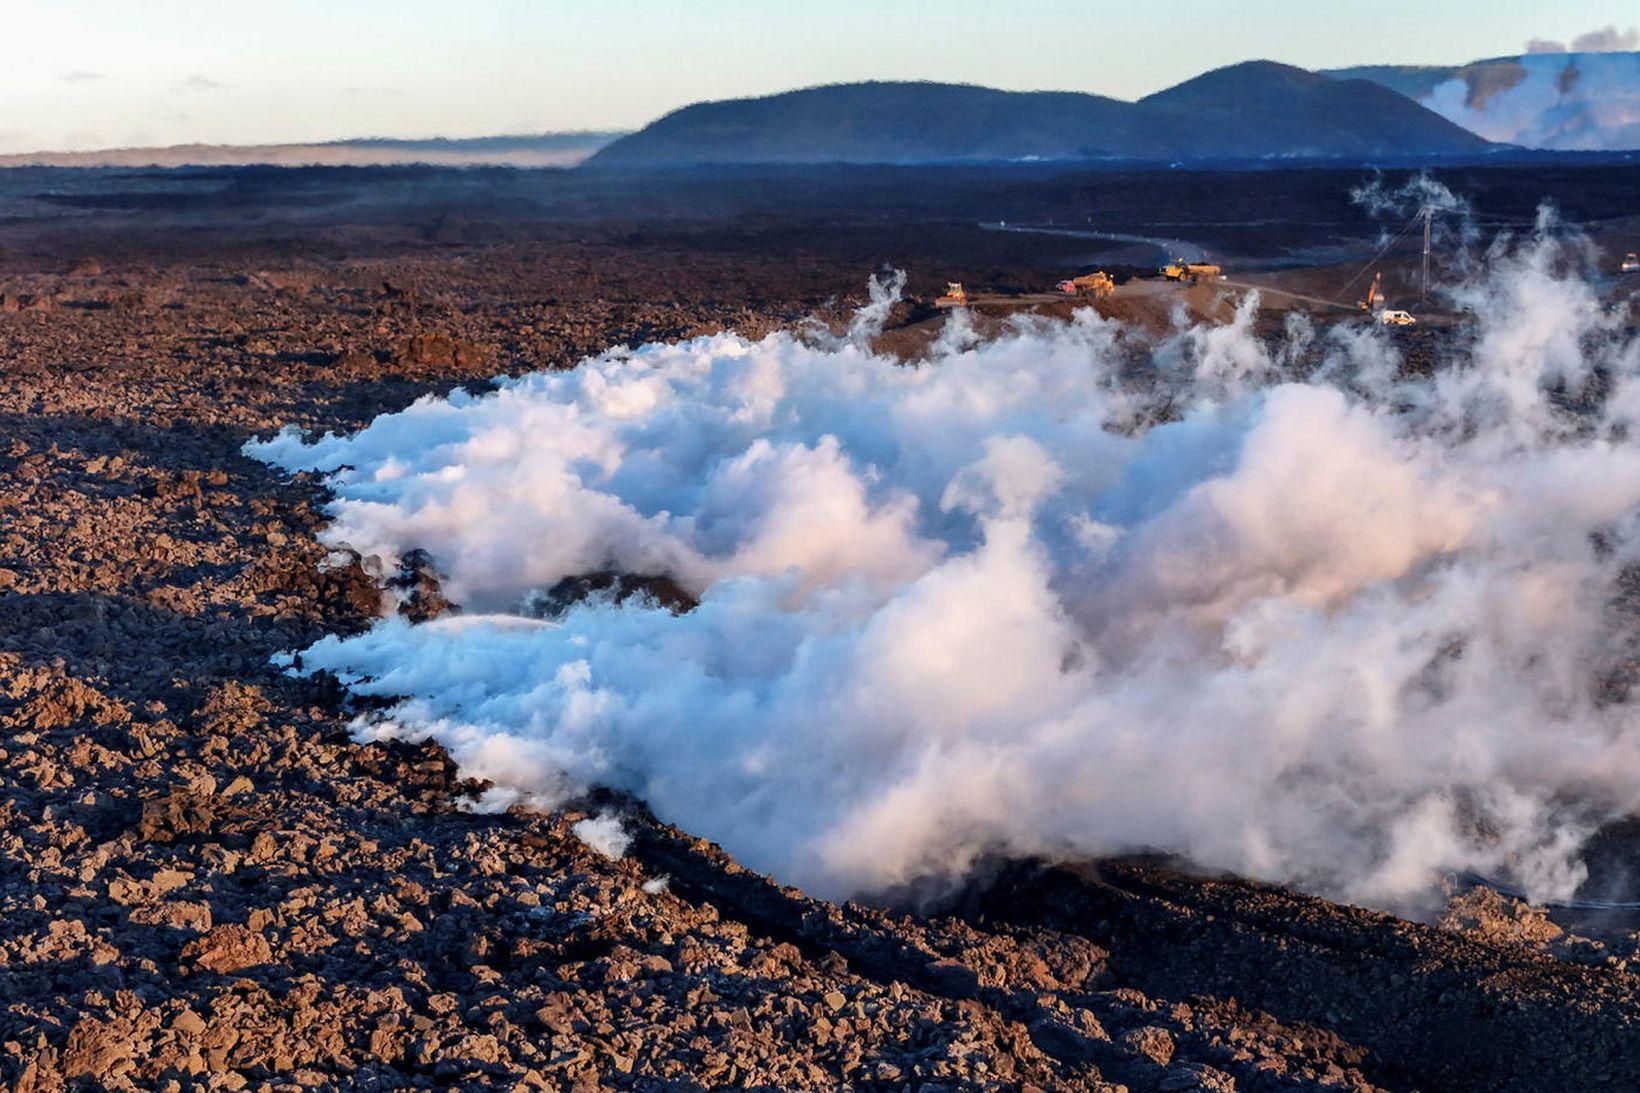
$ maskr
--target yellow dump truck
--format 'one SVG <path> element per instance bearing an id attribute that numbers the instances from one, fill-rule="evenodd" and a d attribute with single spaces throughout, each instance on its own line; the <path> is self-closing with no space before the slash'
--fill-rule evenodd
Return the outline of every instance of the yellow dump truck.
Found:
<path id="1" fill-rule="evenodd" d="M 1194 284 L 1202 280 L 1213 280 L 1222 276 L 1222 269 L 1219 265 L 1203 263 L 1188 263 L 1181 259 L 1177 259 L 1160 269 L 1161 275 L 1166 279 Z"/>
<path id="2" fill-rule="evenodd" d="M 1108 296 L 1114 289 L 1114 282 L 1109 274 L 1101 270 L 1058 282 L 1056 286 L 1057 290 L 1067 295 L 1076 296 L 1086 296 L 1098 299 Z"/>

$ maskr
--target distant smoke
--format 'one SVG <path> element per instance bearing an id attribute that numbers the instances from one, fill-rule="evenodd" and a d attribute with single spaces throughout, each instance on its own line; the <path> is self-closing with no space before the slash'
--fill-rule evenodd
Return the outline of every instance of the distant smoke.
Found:
<path id="1" fill-rule="evenodd" d="M 1398 345 L 1378 327 L 1292 328 L 1303 354 L 1255 338 L 1250 308 L 1229 326 L 1181 330 L 1157 343 L 1084 312 L 1069 324 L 1030 320 L 982 345 L 960 329 L 919 367 L 874 355 L 857 336 L 817 345 L 786 334 L 751 342 L 729 335 L 606 353 L 570 370 L 507 380 L 495 394 L 426 398 L 350 437 L 280 435 L 247 451 L 290 470 L 324 471 L 336 493 L 326 540 L 383 558 L 427 548 L 470 613 L 413 626 L 398 618 L 303 651 L 305 667 L 336 672 L 359 694 L 403 699 L 358 723 L 362 737 L 437 738 L 467 774 L 547 805 L 599 783 L 637 793 L 663 818 L 721 843 L 748 864 L 829 895 L 875 892 L 918 879 L 959 876 L 985 854 L 1087 856 L 1144 847 L 1382 905 L 1417 896 L 1443 868 L 1509 875 L 1537 895 L 1568 894 L 1583 876 L 1577 849 L 1594 828 L 1640 803 L 1640 720 L 1621 694 L 1635 651 L 1634 605 L 1616 602 L 1619 578 L 1640 560 L 1640 346 L 1565 263 L 1560 245 L 1545 236 L 1492 256 L 1487 277 L 1457 292 L 1476 324 L 1433 375 L 1401 376 Z M 563 577 L 609 570 L 672 577 L 701 601 L 682 615 L 634 600 L 594 599 L 551 621 L 526 606 Z"/>
<path id="2" fill-rule="evenodd" d="M 1572 40 L 1569 52 L 1625 52 L 1640 49 L 1640 28 L 1633 27 L 1623 30 L 1609 26 L 1585 33 Z M 1563 53 L 1568 52 L 1568 46 L 1563 42 L 1533 38 L 1526 43 L 1525 52 L 1529 54 Z"/>
<path id="3" fill-rule="evenodd" d="M 1633 27 L 1620 31 L 1614 26 L 1607 27 L 1583 34 L 1573 40 L 1571 48 L 1573 52 L 1610 52 L 1633 51 L 1640 47 L 1640 28 Z"/>

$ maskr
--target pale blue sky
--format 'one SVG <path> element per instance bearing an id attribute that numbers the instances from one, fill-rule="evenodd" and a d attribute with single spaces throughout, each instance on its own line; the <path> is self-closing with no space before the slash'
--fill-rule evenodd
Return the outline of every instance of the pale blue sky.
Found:
<path id="1" fill-rule="evenodd" d="M 0 9 L 0 152 L 178 143 L 291 141 L 357 136 L 457 136 L 636 126 L 687 102 L 864 78 L 936 79 L 1014 88 L 1077 89 L 1131 99 L 1222 64 L 1261 56 L 1314 68 L 1369 62 L 1450 63 L 1520 51 L 1528 38 L 1570 39 L 1596 27 L 1640 23 L 1635 0 L 1351 0 L 914 0 L 887 4 L 866 0 L 285 0 L 7 0 Z"/>

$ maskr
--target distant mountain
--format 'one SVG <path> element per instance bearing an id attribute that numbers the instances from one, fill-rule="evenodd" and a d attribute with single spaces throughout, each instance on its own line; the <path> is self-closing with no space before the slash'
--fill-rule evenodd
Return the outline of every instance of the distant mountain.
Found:
<path id="1" fill-rule="evenodd" d="M 1338 78 L 1272 62 L 1250 62 L 1210 72 L 1140 100 L 1139 105 L 1152 110 L 1169 110 L 1189 118 L 1206 132 L 1200 140 L 1218 139 L 1227 148 L 1259 148 L 1247 155 L 1376 156 L 1395 152 L 1441 154 L 1483 151 L 1487 142 L 1380 83 L 1360 79 Z"/>
<path id="2" fill-rule="evenodd" d="M 1173 133 L 1147 131 L 1132 104 L 1089 94 L 1061 92 L 1009 92 L 975 86 L 928 83 L 869 82 L 817 87 L 765 97 L 702 103 L 682 108 L 602 150 L 591 161 L 599 165 L 765 162 L 921 162 L 933 160 L 997 160 L 1033 157 L 1081 157 L 1116 154 L 1167 155 Z"/>
<path id="3" fill-rule="evenodd" d="M 1640 52 L 1546 53 L 1489 59 L 1460 66 L 1366 66 L 1332 71 L 1329 75 L 1370 80 L 1409 97 L 1451 121 L 1489 139 L 1535 148 L 1563 150 L 1640 150 Z"/>
<path id="4" fill-rule="evenodd" d="M 306 144 L 237 145 L 194 144 L 151 148 L 128 148 L 78 152 L 46 152 L 0 155 L 0 167 L 39 166 L 64 167 L 152 167 L 277 165 L 286 166 L 348 166 L 426 164 L 446 166 L 479 166 L 564 167 L 577 165 L 622 134 L 614 132 L 577 132 L 474 138 L 437 138 L 421 140 L 370 138 Z"/>
<path id="5" fill-rule="evenodd" d="M 1486 150 L 1489 143 L 1378 84 L 1361 80 L 1338 80 L 1273 62 L 1249 62 L 1212 72 L 1135 103 L 1076 92 L 1011 92 L 966 85 L 884 82 L 823 86 L 764 97 L 697 104 L 678 110 L 604 148 L 588 161 L 593 166 L 679 166 L 710 163 L 910 163 L 952 161 L 1113 158 L 1180 159 L 1468 154 Z"/>

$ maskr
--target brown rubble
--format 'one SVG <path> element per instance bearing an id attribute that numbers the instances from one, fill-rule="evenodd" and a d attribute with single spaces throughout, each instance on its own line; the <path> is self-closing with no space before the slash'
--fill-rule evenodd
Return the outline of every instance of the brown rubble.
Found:
<path id="1" fill-rule="evenodd" d="M 1488 887 L 1477 886 L 1453 898 L 1448 904 L 1440 920 L 1442 926 L 1449 929 L 1466 932 L 1488 941 L 1534 944 L 1550 942 L 1562 937 L 1565 931 L 1551 920 L 1543 909 L 1534 907 L 1521 900 L 1506 896 Z"/>
<path id="2" fill-rule="evenodd" d="M 209 928 L 203 935 L 187 942 L 182 948 L 181 957 L 184 963 L 204 970 L 221 974 L 240 971 L 270 962 L 272 958 L 272 951 L 266 938 L 260 933 L 238 924 L 224 924 Z"/>
<path id="3" fill-rule="evenodd" d="M 433 369 L 454 369 L 471 370 L 482 364 L 486 358 L 485 352 L 478 346 L 455 339 L 444 333 L 423 331 L 409 335 L 397 343 L 391 351 L 390 360 L 393 365 L 404 370 Z"/>

